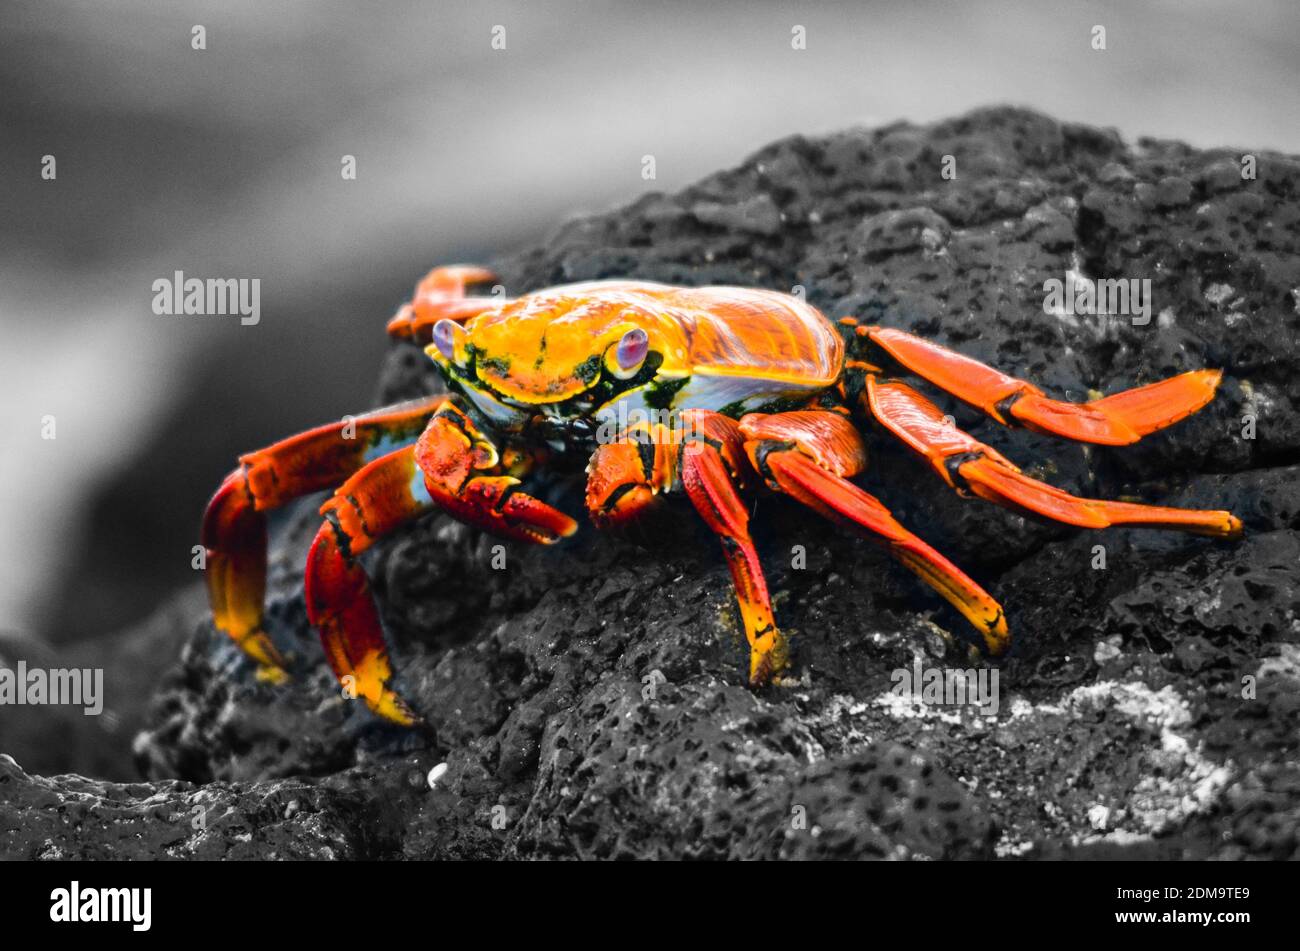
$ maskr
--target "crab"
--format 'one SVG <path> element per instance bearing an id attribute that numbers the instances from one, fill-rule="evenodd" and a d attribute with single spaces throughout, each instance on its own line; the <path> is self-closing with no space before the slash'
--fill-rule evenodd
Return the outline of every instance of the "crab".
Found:
<path id="1" fill-rule="evenodd" d="M 524 481 L 542 468 L 586 468 L 585 504 L 591 521 L 601 529 L 631 528 L 671 495 L 683 495 L 721 543 L 750 651 L 748 682 L 757 687 L 782 674 L 791 662 L 748 525 L 750 493 L 765 490 L 790 497 L 831 522 L 877 542 L 951 604 L 973 627 L 972 645 L 994 656 L 1005 654 L 1012 641 L 1003 609 L 977 582 L 895 519 L 883 504 L 853 481 L 868 464 L 860 426 L 872 420 L 921 456 L 951 489 L 1035 517 L 1090 529 L 1127 525 L 1173 529 L 1226 540 L 1242 535 L 1242 523 L 1233 514 L 1076 497 L 1027 475 L 1004 455 L 960 429 L 928 398 L 889 370 L 925 380 L 1003 424 L 1086 443 L 1126 446 L 1195 412 L 1212 399 L 1222 372 L 1204 368 L 1084 403 L 1058 401 L 1032 385 L 903 330 L 829 319 L 802 298 L 760 288 L 675 286 L 628 280 L 563 285 L 511 299 L 467 293 L 497 278 L 484 267 L 435 267 L 387 326 L 391 337 L 420 344 L 444 378 L 447 392 L 313 429 L 241 457 L 206 509 L 202 532 L 213 621 L 274 681 L 286 678 L 287 661 L 265 631 L 266 512 L 301 496 L 332 488 L 304 570 L 307 612 L 336 678 L 378 716 L 408 727 L 422 720 L 397 690 L 375 598 L 359 559 L 378 539 L 435 510 L 506 539 L 549 545 L 575 533 L 572 517 L 523 490 Z"/>

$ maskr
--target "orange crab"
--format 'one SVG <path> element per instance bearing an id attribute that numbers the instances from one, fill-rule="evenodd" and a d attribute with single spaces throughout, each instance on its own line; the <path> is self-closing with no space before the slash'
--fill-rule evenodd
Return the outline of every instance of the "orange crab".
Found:
<path id="1" fill-rule="evenodd" d="M 719 539 L 732 576 L 751 656 L 749 682 L 762 685 L 788 666 L 787 645 L 775 622 L 766 582 L 747 527 L 748 509 L 742 494 L 760 483 L 879 543 L 944 597 L 972 624 L 989 654 L 1003 654 L 1011 641 L 1002 607 L 965 573 L 899 523 L 879 501 L 851 481 L 867 465 L 866 449 L 855 422 L 873 419 L 928 460 L 950 488 L 1029 514 L 1087 528 L 1127 525 L 1171 528 L 1224 539 L 1241 535 L 1242 523 L 1227 511 L 1198 511 L 1077 498 L 1023 474 L 1010 460 L 956 427 L 932 402 L 906 383 L 884 377 L 882 365 L 897 364 L 1005 424 L 1103 446 L 1129 444 L 1194 412 L 1211 400 L 1222 374 L 1203 369 L 1083 404 L 1056 401 L 1027 383 L 903 331 L 829 320 L 802 299 L 768 290 L 727 287 L 682 288 L 642 282 L 606 281 L 557 287 L 512 299 L 467 296 L 466 287 L 495 280 L 486 269 L 458 266 L 433 269 L 387 328 L 393 337 L 423 343 L 451 392 L 312 430 L 243 457 L 209 503 L 202 530 L 213 619 L 272 679 L 284 677 L 285 661 L 263 629 L 266 552 L 265 512 L 301 495 L 339 486 L 320 510 L 325 519 L 309 553 L 305 582 L 308 614 L 336 676 L 381 717 L 411 726 L 419 717 L 391 686 L 393 675 L 377 608 L 357 557 L 378 538 L 435 509 L 505 538 L 549 544 L 576 531 L 571 517 L 521 490 L 522 480 L 539 465 L 589 459 L 586 498 L 590 519 L 600 527 L 626 526 L 671 492 L 681 491 Z"/>

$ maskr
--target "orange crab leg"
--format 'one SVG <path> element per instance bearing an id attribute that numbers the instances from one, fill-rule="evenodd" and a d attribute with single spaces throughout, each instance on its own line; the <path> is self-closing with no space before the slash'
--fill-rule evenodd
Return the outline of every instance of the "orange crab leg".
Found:
<path id="1" fill-rule="evenodd" d="M 283 680 L 285 660 L 262 629 L 266 568 L 266 522 L 264 513 L 302 495 L 331 488 L 372 459 L 400 445 L 413 443 L 446 396 L 437 396 L 403 404 L 347 420 L 321 426 L 240 458 L 241 466 L 227 476 L 206 509 L 201 530 L 201 541 L 206 550 L 206 579 L 214 623 L 259 664 L 265 677 Z"/>
<path id="2" fill-rule="evenodd" d="M 1025 475 L 1004 456 L 947 422 L 938 407 L 912 388 L 900 382 L 878 383 L 869 377 L 867 397 L 871 411 L 882 424 L 930 462 L 949 485 L 1006 507 L 1081 527 L 1098 529 L 1117 524 L 1179 530 L 1212 537 L 1233 538 L 1242 535 L 1242 522 L 1229 512 L 1192 510 L 1079 498 Z"/>
<path id="3" fill-rule="evenodd" d="M 1221 371 L 1207 369 L 1188 372 L 1168 379 L 1082 404 L 1053 400 L 1030 383 L 1011 377 L 968 357 L 908 333 L 894 329 L 858 327 L 857 334 L 868 337 L 902 365 L 1007 426 L 1017 422 L 1032 430 L 1079 441 L 1108 445 L 1131 444 L 1146 435 L 1173 424 L 1202 408 L 1212 399 L 1221 378 Z"/>
<path id="4" fill-rule="evenodd" d="M 367 465 L 344 483 L 320 510 L 326 520 L 317 535 L 307 561 L 306 594 L 309 621 L 318 629 L 327 658 L 337 677 L 381 717 L 403 725 L 413 725 L 419 718 L 390 686 L 393 672 L 376 605 L 358 556 L 383 535 L 433 509 L 444 509 L 460 520 L 508 538 L 546 544 L 573 533 L 577 526 L 568 516 L 515 488 L 519 480 L 503 474 L 499 454 L 456 405 L 447 402 L 436 412 L 415 446 L 397 450 Z"/>
<path id="5" fill-rule="evenodd" d="M 835 412 L 803 411 L 771 415 L 751 414 L 741 418 L 740 429 L 746 438 L 745 449 L 757 470 L 774 490 L 787 494 L 832 521 L 850 528 L 871 541 L 884 545 L 890 554 L 947 599 L 980 633 L 988 652 L 1001 655 L 1010 643 L 1003 609 L 993 598 L 948 559 L 905 528 L 876 498 L 847 480 L 865 467 L 866 455 L 859 435 L 848 420 Z"/>
<path id="6" fill-rule="evenodd" d="M 586 504 L 592 522 L 604 529 L 638 528 L 645 513 L 668 491 L 679 484 L 710 529 L 717 533 L 730 571 L 746 638 L 751 650 L 750 683 L 757 686 L 767 682 L 788 664 L 786 640 L 776 627 L 768 589 L 747 525 L 749 516 L 737 488 L 748 470 L 736 422 L 709 411 L 690 410 L 681 414 L 681 425 L 676 429 L 657 423 L 638 423 L 621 434 L 618 440 L 598 446 L 589 465 Z"/>
<path id="7" fill-rule="evenodd" d="M 411 301 L 403 305 L 387 325 L 387 334 L 396 339 L 408 339 L 423 345 L 432 342 L 432 329 L 440 319 L 448 319 L 461 323 L 486 310 L 509 302 L 503 299 L 491 297 L 466 297 L 467 286 L 494 282 L 498 279 L 492 270 L 475 266 L 457 265 L 434 268 L 418 285 Z"/>
<path id="8" fill-rule="evenodd" d="M 788 665 L 788 647 L 785 637 L 776 627 L 770 597 L 760 563 L 748 530 L 748 510 L 736 487 L 745 468 L 741 437 L 736 422 L 715 412 L 689 411 L 681 415 L 693 434 L 687 435 L 681 454 L 681 483 L 688 497 L 707 525 L 718 535 L 731 574 L 747 640 L 750 646 L 750 684 L 756 686 L 764 684 Z"/>

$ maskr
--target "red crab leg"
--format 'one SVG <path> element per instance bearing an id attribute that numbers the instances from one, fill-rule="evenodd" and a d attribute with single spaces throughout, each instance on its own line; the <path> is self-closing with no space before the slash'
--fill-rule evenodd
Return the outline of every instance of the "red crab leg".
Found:
<path id="1" fill-rule="evenodd" d="M 1202 408 L 1212 399 L 1221 377 L 1221 371 L 1205 369 L 1191 372 L 1082 404 L 1053 400 L 1030 383 L 1013 378 L 975 360 L 911 334 L 896 329 L 859 327 L 856 333 L 867 336 L 902 365 L 1007 426 L 1017 421 L 1032 430 L 1079 441 L 1108 445 L 1130 444 L 1150 433 L 1173 424 Z"/>
<path id="2" fill-rule="evenodd" d="M 369 464 L 347 480 L 321 508 L 326 520 L 317 535 L 309 553 L 305 575 L 305 593 L 309 622 L 318 630 L 327 659 L 340 682 L 346 684 L 377 714 L 403 725 L 412 725 L 419 719 L 388 685 L 393 673 L 379 615 L 365 572 L 356 558 L 379 537 L 435 507 L 424 488 L 412 446 L 395 451 Z"/>
<path id="3" fill-rule="evenodd" d="M 437 396 L 415 401 L 307 431 L 240 458 L 241 466 L 227 476 L 205 510 L 200 539 L 206 550 L 206 578 L 214 623 L 262 667 L 263 673 L 273 679 L 283 679 L 284 659 L 262 629 L 266 566 L 266 512 L 300 496 L 333 487 L 372 458 L 400 445 L 413 443 L 446 396 Z"/>
<path id="4" fill-rule="evenodd" d="M 766 683 L 788 664 L 788 647 L 785 637 L 775 626 L 773 609 L 760 562 L 748 531 L 748 511 L 736 485 L 746 467 L 739 432 L 735 421 L 715 413 L 700 411 L 682 413 L 687 432 L 681 455 L 681 483 L 687 495 L 705 522 L 719 537 L 732 578 L 746 636 L 751 650 L 750 683 L 756 686 Z"/>
<path id="5" fill-rule="evenodd" d="M 949 485 L 1012 509 L 1085 528 L 1103 528 L 1117 524 L 1172 529 L 1221 538 L 1239 537 L 1242 532 L 1242 522 L 1227 511 L 1188 510 L 1120 502 L 1079 498 L 1027 476 L 1002 455 L 946 421 L 938 407 L 907 385 L 899 382 L 879 383 L 868 377 L 867 399 L 872 413 L 886 427 L 916 451 L 926 457 Z"/>
<path id="6" fill-rule="evenodd" d="M 403 305 L 387 326 L 388 335 L 397 339 L 408 339 L 421 344 L 432 342 L 432 328 L 440 319 L 449 319 L 460 323 L 486 310 L 501 305 L 505 299 L 490 297 L 466 297 L 467 286 L 494 282 L 498 279 L 492 270 L 476 266 L 457 265 L 434 268 L 418 285 L 411 301 Z"/>
<path id="7" fill-rule="evenodd" d="M 342 485 L 320 510 L 326 519 L 316 537 L 307 561 L 306 594 L 309 620 L 318 629 L 327 658 L 338 679 L 349 686 L 377 714 L 401 725 L 411 725 L 419 719 L 391 687 L 392 670 L 377 608 L 365 574 L 356 558 L 380 537 L 432 509 L 442 508 L 461 520 L 507 538 L 547 544 L 573 533 L 577 526 L 567 515 L 514 488 L 519 480 L 503 474 L 498 451 L 456 406 L 448 402 L 438 410 L 415 446 L 398 450 L 367 465 Z"/>
<path id="8" fill-rule="evenodd" d="M 866 456 L 859 434 L 845 417 L 833 412 L 803 411 L 771 415 L 749 414 L 740 421 L 747 454 L 771 488 L 791 496 L 828 519 L 853 530 L 861 536 L 885 546 L 889 553 L 947 600 L 980 632 L 989 653 L 1002 654 L 1009 645 L 1009 635 L 1002 607 L 976 583 L 950 561 L 900 524 L 880 501 L 848 480 L 865 466 Z"/>

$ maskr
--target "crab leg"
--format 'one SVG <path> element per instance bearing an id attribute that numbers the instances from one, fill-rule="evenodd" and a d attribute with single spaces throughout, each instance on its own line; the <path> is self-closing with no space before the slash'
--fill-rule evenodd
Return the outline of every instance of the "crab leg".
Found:
<path id="1" fill-rule="evenodd" d="M 1128 445 L 1199 410 L 1211 400 L 1223 374 L 1219 370 L 1198 370 L 1082 404 L 1053 400 L 1029 383 L 1007 375 L 973 359 L 897 329 L 858 327 L 856 332 L 881 347 L 900 364 L 1007 426 L 1018 423 L 1035 431 L 1080 441 L 1108 445 Z"/>
<path id="2" fill-rule="evenodd" d="M 435 507 L 416 465 L 413 445 L 393 452 L 367 465 L 344 483 L 320 510 L 326 521 L 318 533 L 309 552 L 305 576 L 305 591 L 308 619 L 318 631 L 329 664 L 340 682 L 346 684 L 377 714 L 403 725 L 413 725 L 419 718 L 388 685 L 393 673 L 377 607 L 364 570 L 356 559 L 379 537 Z"/>
<path id="3" fill-rule="evenodd" d="M 1220 538 L 1233 538 L 1242 535 L 1242 522 L 1227 511 L 1189 510 L 1102 500 L 1081 499 L 1027 476 L 1002 455 L 946 421 L 939 408 L 915 390 L 900 382 L 879 383 L 868 377 L 867 399 L 872 413 L 887 428 L 929 461 L 949 486 L 1003 506 L 1080 527 L 1097 529 L 1119 524 L 1178 530 Z"/>
<path id="4" fill-rule="evenodd" d="M 881 502 L 848 480 L 865 468 L 866 453 L 860 436 L 845 416 L 827 411 L 801 411 L 770 415 L 751 414 L 742 418 L 739 426 L 746 439 L 745 450 L 770 487 L 791 496 L 832 521 L 854 530 L 863 537 L 883 545 L 891 555 L 945 598 L 978 630 L 989 653 L 1002 654 L 1009 645 L 1009 635 L 1003 610 L 993 598 L 949 560 L 899 523 Z"/>
<path id="5" fill-rule="evenodd" d="M 259 664 L 264 676 L 274 680 L 283 679 L 285 660 L 262 629 L 266 566 L 266 512 L 297 497 L 334 487 L 370 460 L 400 445 L 413 443 L 446 396 L 437 396 L 395 406 L 355 418 L 315 428 L 240 458 L 240 467 L 228 475 L 206 508 L 201 530 L 201 541 L 206 550 L 206 578 L 214 623 Z"/>
<path id="6" fill-rule="evenodd" d="M 592 521 L 600 528 L 625 529 L 637 526 L 644 513 L 678 483 L 708 526 L 718 535 L 732 577 L 746 638 L 751 650 L 750 681 L 754 686 L 766 683 L 788 663 L 786 640 L 775 626 L 771 601 L 759 560 L 748 530 L 748 513 L 737 487 L 748 470 L 736 422 L 709 411 L 690 410 L 682 413 L 681 427 L 676 430 L 660 424 L 637 424 L 622 433 L 618 440 L 598 446 L 588 469 L 587 506 Z"/>
<path id="7" fill-rule="evenodd" d="M 395 339 L 408 339 L 423 345 L 432 342 L 432 329 L 440 319 L 448 319 L 461 323 L 482 312 L 508 302 L 502 298 L 490 297 L 466 297 L 467 286 L 497 281 L 496 275 L 489 269 L 473 266 L 457 265 L 434 268 L 418 285 L 412 300 L 402 306 L 386 327 L 388 334 Z"/>
<path id="8" fill-rule="evenodd" d="M 680 481 L 688 497 L 708 527 L 718 535 L 732 578 L 746 636 L 751 650 L 749 683 L 756 686 L 764 684 L 788 665 L 788 643 L 775 625 L 773 609 L 761 565 L 748 530 L 748 511 L 737 486 L 746 470 L 741 437 L 736 422 L 715 412 L 687 411 L 683 416 L 686 434 L 680 457 Z"/>
<path id="9" fill-rule="evenodd" d="M 320 510 L 325 519 L 310 551 L 305 579 L 308 618 L 319 631 L 327 658 L 340 681 L 348 685 L 376 714 L 402 725 L 413 725 L 419 718 L 391 688 L 392 671 L 378 610 L 358 556 L 383 535 L 433 509 L 441 508 L 465 522 L 507 538 L 546 544 L 573 533 L 577 525 L 566 515 L 515 488 L 520 480 L 505 474 L 497 448 L 478 431 L 462 410 L 448 401 L 436 412 L 415 446 L 397 450 L 367 465 L 344 483 Z"/>

